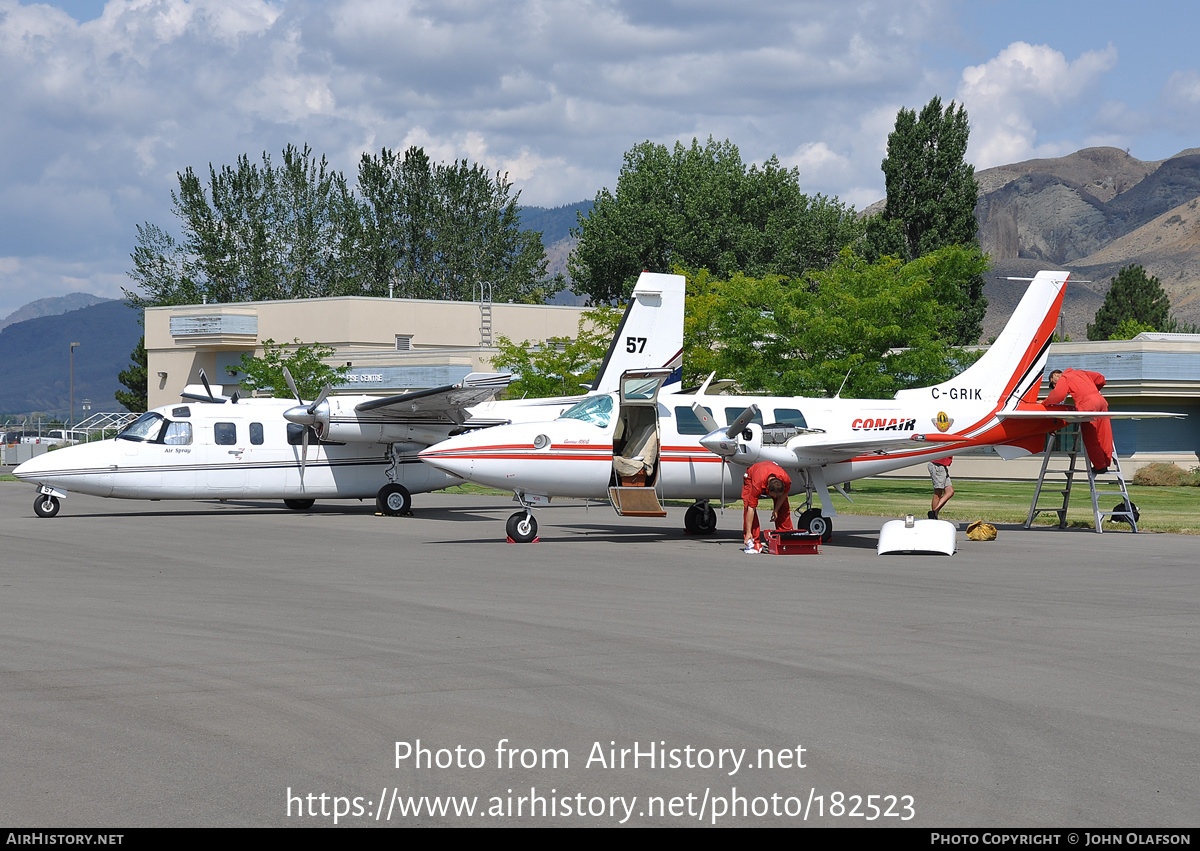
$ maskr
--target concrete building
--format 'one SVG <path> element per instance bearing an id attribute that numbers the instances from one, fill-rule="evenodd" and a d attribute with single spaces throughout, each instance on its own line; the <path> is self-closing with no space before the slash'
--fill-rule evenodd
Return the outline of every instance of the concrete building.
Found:
<path id="1" fill-rule="evenodd" d="M 244 353 L 262 353 L 262 341 L 320 343 L 336 349 L 330 363 L 352 365 L 350 379 L 336 390 L 344 392 L 387 394 L 454 383 L 472 371 L 491 371 L 490 357 L 496 353 L 494 342 L 500 335 L 515 341 L 543 341 L 550 337 L 576 337 L 583 308 L 578 307 L 355 297 L 311 299 L 147 308 L 145 318 L 149 382 L 148 403 L 151 408 L 176 402 L 185 385 L 198 383 L 201 368 L 214 386 L 225 385 L 231 391 L 241 378 L 240 361 Z"/>

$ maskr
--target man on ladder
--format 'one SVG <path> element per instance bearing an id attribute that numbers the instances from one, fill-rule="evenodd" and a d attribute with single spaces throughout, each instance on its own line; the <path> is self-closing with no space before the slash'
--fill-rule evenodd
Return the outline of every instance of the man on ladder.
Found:
<path id="1" fill-rule="evenodd" d="M 1073 397 L 1075 410 L 1108 412 L 1108 404 L 1099 391 L 1105 384 L 1105 377 L 1099 373 L 1081 370 L 1053 370 L 1048 379 L 1051 391 L 1042 404 L 1048 409 L 1065 408 L 1064 401 L 1069 396 Z M 1107 472 L 1112 460 L 1114 446 L 1111 425 L 1108 417 L 1081 423 L 1081 434 L 1093 474 L 1099 475 Z"/>

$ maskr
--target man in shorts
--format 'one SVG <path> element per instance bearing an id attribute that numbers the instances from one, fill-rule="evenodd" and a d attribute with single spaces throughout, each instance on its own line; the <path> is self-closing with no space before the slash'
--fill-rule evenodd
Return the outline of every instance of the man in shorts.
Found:
<path id="1" fill-rule="evenodd" d="M 948 469 L 952 462 L 953 457 L 949 456 L 929 462 L 927 466 L 933 485 L 933 494 L 931 509 L 928 513 L 929 519 L 938 519 L 941 510 L 954 495 L 954 491 Z"/>

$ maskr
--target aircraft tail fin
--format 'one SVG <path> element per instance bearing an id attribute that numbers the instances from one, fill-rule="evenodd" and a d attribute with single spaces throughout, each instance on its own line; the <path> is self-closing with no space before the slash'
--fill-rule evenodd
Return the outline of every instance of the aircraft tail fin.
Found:
<path id="1" fill-rule="evenodd" d="M 1051 340 L 1061 308 L 1069 272 L 1042 271 L 1037 274 L 1000 335 L 979 360 L 955 378 L 932 387 L 900 391 L 896 399 L 961 399 L 985 402 L 1002 406 L 1036 399 Z"/>
<path id="2" fill-rule="evenodd" d="M 634 289 L 631 299 L 599 371 L 593 391 L 602 393 L 617 391 L 621 374 L 630 369 L 669 368 L 674 371 L 663 387 L 681 383 L 685 286 L 685 278 L 681 275 L 642 272 Z"/>

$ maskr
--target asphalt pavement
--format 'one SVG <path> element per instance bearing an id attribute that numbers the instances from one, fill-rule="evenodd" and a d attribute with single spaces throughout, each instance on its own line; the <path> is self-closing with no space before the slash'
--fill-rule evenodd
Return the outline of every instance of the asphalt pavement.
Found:
<path id="1" fill-rule="evenodd" d="M 371 503 L 328 503 L 297 513 L 276 503 L 130 502 L 71 495 L 56 518 L 35 518 L 32 486 L 0 481 L 0 823 L 15 827 L 398 825 L 780 825 L 952 827 L 1194 827 L 1200 793 L 1200 540 L 1190 536 L 1002 527 L 994 543 L 960 542 L 955 556 L 876 556 L 880 518 L 842 516 L 820 555 L 748 556 L 741 552 L 739 512 L 725 511 L 712 537 L 686 537 L 679 507 L 663 520 L 622 520 L 606 506 L 570 502 L 539 510 L 540 543 L 505 544 L 504 520 L 516 507 L 502 498 L 448 494 L 417 495 L 412 518 L 378 518 Z"/>

